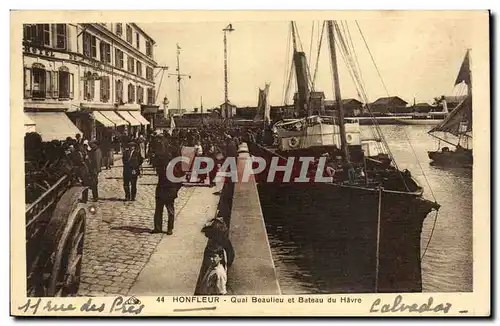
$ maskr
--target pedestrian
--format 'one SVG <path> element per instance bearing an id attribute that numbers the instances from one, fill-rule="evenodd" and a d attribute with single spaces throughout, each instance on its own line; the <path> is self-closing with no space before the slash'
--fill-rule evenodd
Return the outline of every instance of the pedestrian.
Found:
<path id="1" fill-rule="evenodd" d="M 90 179 L 90 186 L 92 193 L 93 200 L 94 202 L 98 201 L 98 176 L 101 171 L 102 163 L 102 154 L 100 149 L 95 141 L 90 142 L 90 150 L 88 153 L 88 158 L 89 163 L 88 163 Z"/>
<path id="2" fill-rule="evenodd" d="M 169 166 L 169 162 L 172 157 L 173 156 L 164 150 L 156 155 L 156 168 L 158 176 L 158 182 L 155 193 L 155 203 L 154 224 L 154 228 L 150 233 L 159 233 L 163 232 L 163 207 L 166 207 L 168 220 L 167 223 L 167 235 L 172 235 L 173 233 L 175 217 L 175 211 L 174 206 L 177 195 L 182 183 L 169 179 L 167 173 L 167 168 L 172 169 L 172 172 L 175 177 L 181 177 L 182 172 L 178 164 L 174 166 Z"/>
<path id="3" fill-rule="evenodd" d="M 204 295 L 227 295 L 227 268 L 222 263 L 223 259 L 225 255 L 223 247 L 217 247 L 210 251 L 209 255 L 210 257 L 210 265 L 203 277 L 200 285 L 199 294 Z"/>
<path id="4" fill-rule="evenodd" d="M 134 142 L 129 142 L 128 145 L 123 154 L 122 160 L 123 164 L 123 183 L 125 194 L 125 199 L 126 201 L 130 200 L 135 201 L 137 192 L 137 180 L 140 174 L 140 167 L 143 163 L 143 159 Z"/>

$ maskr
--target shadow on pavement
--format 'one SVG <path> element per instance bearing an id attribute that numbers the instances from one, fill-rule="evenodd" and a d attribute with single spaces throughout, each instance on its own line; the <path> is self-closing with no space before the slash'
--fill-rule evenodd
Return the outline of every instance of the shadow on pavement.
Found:
<path id="1" fill-rule="evenodd" d="M 125 200 L 125 198 L 115 197 L 112 197 L 108 198 L 99 198 L 100 201 L 120 201 L 124 202 Z"/>
<path id="2" fill-rule="evenodd" d="M 118 227 L 112 227 L 111 230 L 121 230 L 128 231 L 134 233 L 150 233 L 151 229 L 147 228 L 138 227 L 130 226 L 120 226 Z"/>

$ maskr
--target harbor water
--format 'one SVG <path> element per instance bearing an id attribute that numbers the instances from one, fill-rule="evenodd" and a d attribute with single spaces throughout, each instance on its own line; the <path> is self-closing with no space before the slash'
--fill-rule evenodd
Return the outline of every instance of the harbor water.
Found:
<path id="1" fill-rule="evenodd" d="M 394 125 L 381 125 L 381 129 L 400 170 L 408 169 L 424 188 L 424 196 L 428 199 L 437 201 L 441 206 L 438 215 L 434 211 L 429 214 L 424 223 L 421 239 L 421 250 L 425 255 L 422 261 L 422 279 L 424 292 L 467 292 L 472 290 L 472 170 L 464 168 L 448 168 L 432 166 L 426 152 L 437 149 L 439 143 L 426 132 L 433 126 L 421 125 L 404 126 Z M 328 247 L 328 239 L 319 239 L 307 236 L 304 231 L 295 229 L 285 222 L 289 218 L 299 218 L 301 217 L 264 216 L 273 258 L 277 270 L 279 283 L 283 294 L 299 294 L 332 293 L 327 278 L 330 271 L 325 271 L 314 257 L 318 244 Z M 371 136 L 371 126 L 362 126 L 362 136 L 366 138 Z M 330 246 L 327 250 L 336 250 Z"/>

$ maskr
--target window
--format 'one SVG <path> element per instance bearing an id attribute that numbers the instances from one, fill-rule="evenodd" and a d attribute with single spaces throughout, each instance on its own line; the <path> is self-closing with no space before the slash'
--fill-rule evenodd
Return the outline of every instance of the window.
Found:
<path id="1" fill-rule="evenodd" d="M 104 102 L 108 102 L 110 97 L 110 81 L 109 76 L 102 76 L 101 78 L 100 85 L 100 89 L 101 101 Z"/>
<path id="2" fill-rule="evenodd" d="M 66 41 L 67 37 L 66 35 L 67 33 L 65 24 L 56 24 L 56 48 L 61 49 L 66 49 L 67 46 Z"/>
<path id="3" fill-rule="evenodd" d="M 134 103 L 135 99 L 135 88 L 133 84 L 129 83 L 128 88 L 128 103 Z"/>
<path id="4" fill-rule="evenodd" d="M 132 45 L 132 29 L 130 25 L 127 25 L 126 28 L 126 38 L 127 42 L 131 43 Z"/>
<path id="5" fill-rule="evenodd" d="M 152 45 L 151 41 L 147 40 L 146 41 L 146 55 L 152 57 L 153 54 Z"/>
<path id="6" fill-rule="evenodd" d="M 142 104 L 144 100 L 144 91 L 142 87 L 141 86 L 137 86 L 137 104 Z"/>
<path id="7" fill-rule="evenodd" d="M 24 40 L 31 43 L 41 46 L 50 46 L 51 42 L 50 41 L 50 24 L 24 24 Z"/>
<path id="8" fill-rule="evenodd" d="M 59 96 L 57 96 L 61 99 L 68 99 L 73 98 L 73 74 L 71 74 L 67 71 L 59 71 L 58 86 L 59 84 Z"/>
<path id="9" fill-rule="evenodd" d="M 151 80 L 152 82 L 153 78 L 153 68 L 149 67 L 146 67 L 146 79 Z"/>
<path id="10" fill-rule="evenodd" d="M 153 88 L 148 88 L 147 91 L 148 96 L 147 103 L 149 105 L 155 104 L 154 103 L 154 97 L 155 93 Z"/>
<path id="11" fill-rule="evenodd" d="M 121 80 L 117 80 L 115 84 L 115 102 L 120 104 L 123 103 L 123 83 Z"/>
<path id="12" fill-rule="evenodd" d="M 140 49 L 140 35 L 137 31 L 136 33 L 136 48 L 139 49 Z"/>
<path id="13" fill-rule="evenodd" d="M 123 69 L 124 67 L 124 55 L 122 51 L 118 49 L 115 49 L 115 66 L 118 68 Z"/>
<path id="14" fill-rule="evenodd" d="M 122 27 L 122 23 L 116 23 L 116 33 L 118 36 L 122 36 L 123 32 Z"/>
<path id="15" fill-rule="evenodd" d="M 32 83 L 31 87 L 32 91 L 32 98 L 37 99 L 45 99 L 46 97 L 46 73 L 45 69 L 37 68 L 33 68 L 32 71 Z"/>
<path id="16" fill-rule="evenodd" d="M 101 62 L 107 63 L 111 63 L 111 56 L 110 52 L 111 52 L 110 44 L 102 41 L 100 43 L 100 58 Z"/>
<path id="17" fill-rule="evenodd" d="M 137 61 L 136 66 L 136 74 L 141 77 L 142 77 L 142 63 L 139 61 Z"/>
<path id="18" fill-rule="evenodd" d="M 94 99 L 95 91 L 95 80 L 90 78 L 88 78 L 84 80 L 84 99 L 88 101 L 90 101 Z"/>
<path id="19" fill-rule="evenodd" d="M 133 58 L 129 56 L 127 62 L 127 71 L 132 72 L 130 73 L 134 73 L 134 60 Z"/>
<path id="20" fill-rule="evenodd" d="M 89 33 L 85 32 L 83 35 L 83 47 L 84 55 L 89 57 L 96 58 L 97 56 L 97 40 L 95 36 Z"/>

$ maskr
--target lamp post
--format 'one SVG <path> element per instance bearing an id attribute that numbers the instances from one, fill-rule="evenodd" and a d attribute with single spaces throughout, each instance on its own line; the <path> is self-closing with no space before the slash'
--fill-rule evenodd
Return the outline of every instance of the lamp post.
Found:
<path id="1" fill-rule="evenodd" d="M 227 106 L 229 105 L 228 92 L 228 84 L 227 63 L 227 32 L 231 32 L 234 31 L 234 30 L 231 23 L 225 28 L 223 29 L 224 35 L 224 91 L 225 89 L 224 105 L 227 112 Z"/>

